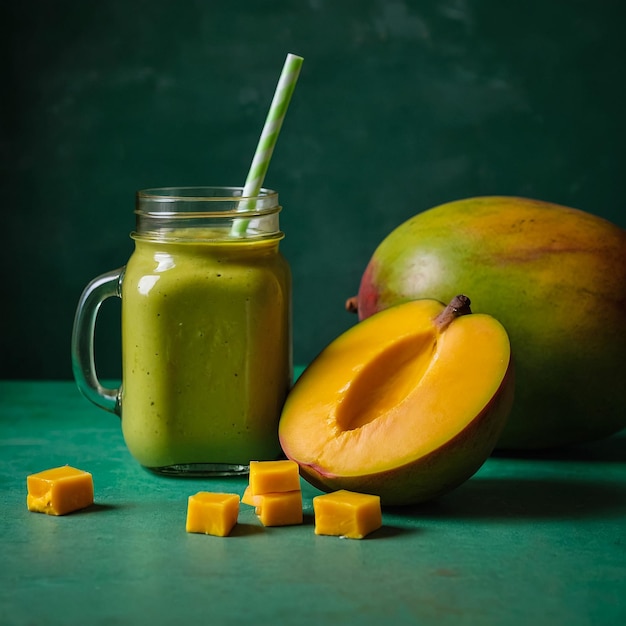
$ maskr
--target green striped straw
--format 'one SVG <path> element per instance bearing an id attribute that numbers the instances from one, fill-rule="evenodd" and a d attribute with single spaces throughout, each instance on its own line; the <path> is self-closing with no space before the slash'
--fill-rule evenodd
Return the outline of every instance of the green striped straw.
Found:
<path id="1" fill-rule="evenodd" d="M 245 198 L 253 198 L 257 196 L 261 189 L 282 124 L 302 66 L 303 58 L 292 54 L 288 54 L 279 79 L 269 111 L 260 137 L 246 181 L 242 195 L 244 199 L 239 206 L 239 211 L 252 211 L 255 207 L 255 200 L 246 201 Z M 231 235 L 240 236 L 245 234 L 250 220 L 242 218 L 234 221 L 231 230 Z"/>

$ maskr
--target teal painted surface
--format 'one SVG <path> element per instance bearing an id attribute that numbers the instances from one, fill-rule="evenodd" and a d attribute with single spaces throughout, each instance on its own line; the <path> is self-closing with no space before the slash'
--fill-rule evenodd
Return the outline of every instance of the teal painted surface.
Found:
<path id="1" fill-rule="evenodd" d="M 217 538 L 185 533 L 186 498 L 200 489 L 242 493 L 247 480 L 182 480 L 157 477 L 140 468 L 125 450 L 117 418 L 99 411 L 80 396 L 73 383 L 0 382 L 0 508 L 2 515 L 0 586 L 0 623 L 9 625 L 204 624 L 265 624 L 454 625 L 614 625 L 626 622 L 626 433 L 567 453 L 526 458 L 492 457 L 470 481 L 439 501 L 418 507 L 384 510 L 383 528 L 363 541 L 314 536 L 311 498 L 319 492 L 304 483 L 305 525 L 281 528 L 261 528 L 251 508 L 242 504 L 238 527 L 230 538 Z M 26 475 L 66 462 L 93 473 L 96 504 L 88 510 L 59 518 L 26 511 Z"/>
<path id="2" fill-rule="evenodd" d="M 172 185 L 243 184 L 286 52 L 302 54 L 305 63 L 266 179 L 268 186 L 278 189 L 283 205 L 284 250 L 294 273 L 295 361 L 306 362 L 355 320 L 343 311 L 344 300 L 355 293 L 361 274 L 377 244 L 406 218 L 444 201 L 485 194 L 524 195 L 577 207 L 626 225 L 623 195 L 626 89 L 622 76 L 626 52 L 622 0 L 307 0 L 110 0 L 98 3 L 75 0 L 7 0 L 1 3 L 3 78 L 0 166 L 3 214 L 0 271 L 4 297 L 0 322 L 11 331 L 0 333 L 0 378 L 70 378 L 69 341 L 74 310 L 83 286 L 94 276 L 124 264 L 130 254 L 134 191 L 143 187 Z M 102 377 L 119 377 L 119 307 L 109 302 L 103 309 L 98 357 Z"/>

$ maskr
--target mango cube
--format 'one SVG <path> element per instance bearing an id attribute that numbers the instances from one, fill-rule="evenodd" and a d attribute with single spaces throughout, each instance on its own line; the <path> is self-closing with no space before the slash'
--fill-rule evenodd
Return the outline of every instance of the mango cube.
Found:
<path id="1" fill-rule="evenodd" d="M 356 539 L 361 539 L 382 526 L 382 514 L 379 496 L 352 492 L 345 490 L 341 490 L 314 497 L 313 503 L 315 518 L 315 535 L 330 535 Z"/>
<path id="2" fill-rule="evenodd" d="M 276 461 L 251 461 L 249 467 L 249 484 L 252 495 L 293 491 L 300 489 L 299 465 L 294 461 L 290 460 L 280 460 Z"/>
<path id="3" fill-rule="evenodd" d="M 255 512 L 264 526 L 280 526 L 300 524 L 303 522 L 302 497 L 298 464 L 288 459 L 278 461 L 251 461 L 250 466 L 249 482 L 242 497 L 242 502 L 255 507 Z"/>
<path id="4" fill-rule="evenodd" d="M 198 533 L 223 537 L 228 536 L 237 522 L 239 510 L 239 495 L 235 494 L 204 492 L 199 492 L 188 497 L 188 503 L 186 523 L 186 532 L 191 533 Z"/>
<path id="5" fill-rule="evenodd" d="M 262 500 L 262 495 L 253 495 L 250 485 L 248 485 L 245 489 L 242 497 L 240 502 L 251 506 L 260 507 Z"/>
<path id="6" fill-rule="evenodd" d="M 90 473 L 66 465 L 27 476 L 27 509 L 31 511 L 60 516 L 90 506 L 94 501 L 94 494 L 93 479 Z"/>
<path id="7" fill-rule="evenodd" d="M 301 489 L 287 492 L 271 493 L 256 496 L 260 501 L 256 508 L 256 513 L 264 526 L 281 526 L 302 524 L 303 520 L 302 495 Z"/>

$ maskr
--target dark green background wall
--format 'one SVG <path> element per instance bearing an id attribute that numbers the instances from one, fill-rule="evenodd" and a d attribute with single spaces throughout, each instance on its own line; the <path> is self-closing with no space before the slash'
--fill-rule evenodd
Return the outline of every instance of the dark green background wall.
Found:
<path id="1" fill-rule="evenodd" d="M 295 360 L 304 364 L 355 319 L 343 311 L 344 300 L 356 291 L 361 273 L 375 247 L 393 228 L 412 215 L 444 201 L 482 194 L 525 195 L 581 208 L 626 226 L 622 189 L 625 119 L 623 9 L 621 0 L 315 0 L 223 1 L 182 0 L 2 1 L 1 183 L 2 199 L 0 378 L 70 378 L 69 344 L 74 310 L 82 288 L 93 276 L 123 264 L 131 253 L 134 191 L 152 186 L 243 183 L 286 53 L 300 53 L 306 60 L 265 184 L 279 190 L 283 206 L 284 251 L 294 272 Z M 107 303 L 102 312 L 97 348 L 101 376 L 119 376 L 119 303 Z"/>

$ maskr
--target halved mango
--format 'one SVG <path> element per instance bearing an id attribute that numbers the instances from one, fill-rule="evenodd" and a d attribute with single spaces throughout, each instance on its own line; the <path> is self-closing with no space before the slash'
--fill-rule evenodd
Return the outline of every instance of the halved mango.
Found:
<path id="1" fill-rule="evenodd" d="M 507 333 L 498 321 L 486 314 L 471 314 L 468 298 L 466 311 L 431 300 L 418 300 L 392 307 L 360 322 L 331 343 L 301 375 L 288 397 L 279 423 L 279 436 L 285 455 L 299 464 L 302 476 L 313 485 L 326 491 L 342 489 L 379 495 L 383 504 L 406 504 L 424 501 L 453 489 L 475 473 L 492 452 L 512 406 L 513 386 L 511 351 Z"/>

